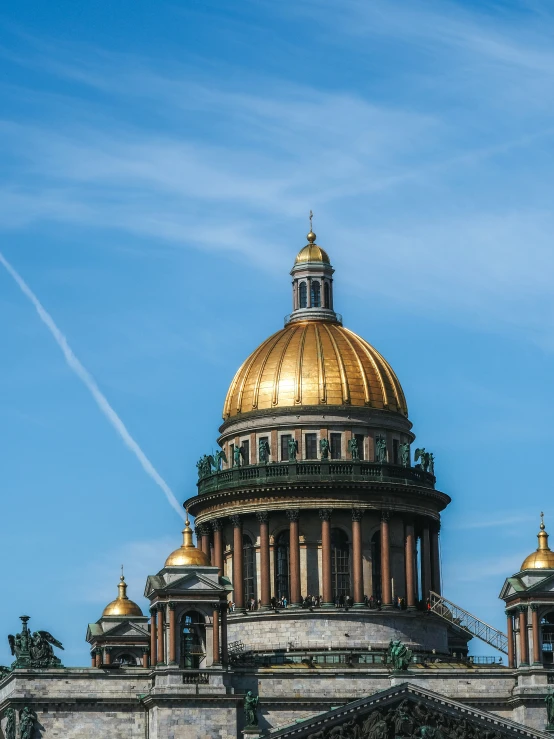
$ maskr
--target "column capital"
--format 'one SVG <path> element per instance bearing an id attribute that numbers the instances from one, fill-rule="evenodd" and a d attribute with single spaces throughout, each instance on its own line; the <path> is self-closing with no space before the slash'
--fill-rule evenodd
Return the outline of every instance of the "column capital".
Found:
<path id="1" fill-rule="evenodd" d="M 165 610 L 165 606 L 168 604 L 165 602 L 160 602 L 157 604 L 157 608 L 158 612 L 162 612 L 162 614 Z"/>
<path id="2" fill-rule="evenodd" d="M 532 604 L 531 606 L 531 610 L 534 612 L 538 612 L 539 610 L 539 605 L 536 604 Z"/>
<path id="3" fill-rule="evenodd" d="M 289 521 L 292 522 L 298 522 L 299 518 L 299 510 L 297 509 L 290 509 L 286 511 L 286 515 Z"/>
<path id="4" fill-rule="evenodd" d="M 148 646 L 143 646 L 142 649 L 142 653 L 145 654 L 149 654 L 150 652 L 150 647 Z"/>
<path id="5" fill-rule="evenodd" d="M 352 511 L 352 521 L 355 522 L 360 522 L 362 518 L 364 513 L 363 509 L 359 509 L 353 508 Z"/>
<path id="6" fill-rule="evenodd" d="M 211 526 L 214 532 L 217 532 L 222 530 L 223 526 L 221 519 L 215 519 L 211 521 L 210 522 Z"/>
<path id="7" fill-rule="evenodd" d="M 528 609 L 528 606 L 523 604 L 519 604 L 517 607 L 517 612 L 521 614 L 522 613 L 527 613 Z"/>
<path id="8" fill-rule="evenodd" d="M 320 509 L 319 512 L 319 516 L 322 521 L 330 521 L 332 513 L 332 509 L 326 508 L 324 509 Z"/>
<path id="9" fill-rule="evenodd" d="M 169 601 L 168 604 L 169 610 L 171 611 L 175 611 L 177 603 L 173 601 Z"/>
<path id="10" fill-rule="evenodd" d="M 209 534 L 209 529 L 207 525 L 205 524 L 200 524 L 196 527 L 195 532 L 197 535 L 204 536 Z"/>
<path id="11" fill-rule="evenodd" d="M 241 518 L 238 514 L 234 514 L 228 517 L 234 527 L 238 528 L 242 525 Z"/>
<path id="12" fill-rule="evenodd" d="M 149 611 L 152 617 L 155 617 L 156 613 L 158 609 L 158 604 L 155 605 L 150 607 Z"/>
<path id="13" fill-rule="evenodd" d="M 389 519 L 390 521 L 391 514 L 389 510 L 384 510 L 382 511 L 381 512 L 381 521 L 384 522 L 388 523 Z"/>
<path id="14" fill-rule="evenodd" d="M 516 609 L 506 609 L 505 611 L 505 615 L 508 617 L 513 616 L 515 615 Z"/>
<path id="15" fill-rule="evenodd" d="M 95 655 L 101 655 L 102 653 L 102 647 L 96 647 L 93 651 Z"/>
<path id="16" fill-rule="evenodd" d="M 269 515 L 267 511 L 258 511 L 256 514 L 257 521 L 261 524 L 267 524 L 269 520 Z"/>
<path id="17" fill-rule="evenodd" d="M 104 646 L 104 650 L 106 653 L 110 653 L 112 652 L 114 647 L 110 646 Z"/>

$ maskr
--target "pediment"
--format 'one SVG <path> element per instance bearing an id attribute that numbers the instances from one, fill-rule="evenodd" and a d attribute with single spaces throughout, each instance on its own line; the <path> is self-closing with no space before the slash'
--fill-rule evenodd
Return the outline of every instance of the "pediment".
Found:
<path id="1" fill-rule="evenodd" d="M 102 635 L 112 637 L 133 637 L 140 638 L 149 637 L 149 631 L 140 625 L 129 621 L 124 622 L 112 625 L 104 623 L 104 631 Z"/>
<path id="2" fill-rule="evenodd" d="M 183 575 L 179 575 L 166 581 L 161 589 L 163 591 L 179 592 L 202 591 L 207 591 L 221 593 L 228 591 L 224 586 L 220 585 L 218 581 L 207 575 L 194 572 Z"/>
<path id="3" fill-rule="evenodd" d="M 511 739 L 526 737 L 533 739 L 546 739 L 549 735 L 545 733 L 534 731 L 522 725 L 449 699 L 444 696 L 408 683 L 403 684 L 316 716 L 299 724 L 270 733 L 266 739 L 339 739 L 399 739 L 403 738 L 446 739 Z"/>

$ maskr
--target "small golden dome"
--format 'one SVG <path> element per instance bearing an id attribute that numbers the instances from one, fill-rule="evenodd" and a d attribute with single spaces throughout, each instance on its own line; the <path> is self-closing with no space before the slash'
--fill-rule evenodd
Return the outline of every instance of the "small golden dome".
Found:
<path id="1" fill-rule="evenodd" d="M 106 606 L 103 612 L 102 616 L 143 616 L 141 608 L 134 602 L 127 597 L 126 592 L 127 586 L 122 573 L 118 587 L 118 597 Z"/>
<path id="2" fill-rule="evenodd" d="M 318 262 L 330 265 L 330 260 L 328 255 L 325 250 L 318 246 L 315 242 L 316 235 L 311 230 L 307 237 L 309 243 L 300 250 L 295 260 L 295 265 L 306 263 L 311 263 Z"/>
<path id="3" fill-rule="evenodd" d="M 211 566 L 209 556 L 193 545 L 192 534 L 188 519 L 185 521 L 185 527 L 183 531 L 183 543 L 181 547 L 170 554 L 166 560 L 165 567 L 200 566 Z"/>
<path id="4" fill-rule="evenodd" d="M 548 547 L 548 535 L 545 529 L 544 520 L 544 514 L 541 512 L 541 519 L 540 530 L 537 535 L 538 541 L 538 546 L 537 550 L 528 556 L 524 561 L 520 570 L 537 569 L 554 569 L 554 552 Z"/>
<path id="5" fill-rule="evenodd" d="M 261 344 L 240 367 L 229 388 L 224 405 L 223 418 L 228 419 L 242 413 L 260 410 L 306 406 L 344 406 L 369 407 L 407 414 L 407 405 L 401 385 L 390 365 L 373 347 L 355 333 L 332 321 L 310 319 L 290 323 Z"/>

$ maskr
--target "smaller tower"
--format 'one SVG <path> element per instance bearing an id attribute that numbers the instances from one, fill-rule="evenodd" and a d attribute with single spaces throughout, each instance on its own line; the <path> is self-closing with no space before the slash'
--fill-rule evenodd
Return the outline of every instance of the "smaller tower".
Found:
<path id="1" fill-rule="evenodd" d="M 187 518 L 183 532 L 183 544 L 168 556 L 164 566 L 156 575 L 148 577 L 144 596 L 150 600 L 151 626 L 151 665 L 165 673 L 167 683 L 182 682 L 177 670 L 194 670 L 218 667 L 227 661 L 227 596 L 233 589 L 227 579 L 219 576 L 219 568 L 211 564 L 209 556 L 193 544 L 191 527 Z"/>
<path id="2" fill-rule="evenodd" d="M 292 277 L 293 307 L 292 313 L 287 318 L 287 322 L 292 322 L 311 319 L 326 320 L 342 324 L 341 316 L 334 312 L 333 289 L 333 278 L 334 270 L 331 265 L 329 257 L 325 250 L 315 243 L 316 235 L 310 228 L 307 238 L 308 244 L 301 249 L 296 258 L 295 263 L 290 273 Z M 310 212 L 310 223 L 312 217 Z"/>
<path id="3" fill-rule="evenodd" d="M 523 561 L 520 571 L 506 580 L 499 596 L 506 604 L 508 646 L 508 666 L 528 669 L 548 667 L 554 667 L 553 653 L 554 641 L 554 553 L 548 545 L 548 534 L 545 529 L 544 514 L 541 512 L 541 521 L 538 535 L 538 548 Z"/>
<path id="4" fill-rule="evenodd" d="M 92 665 L 98 667 L 125 667 L 148 666 L 149 633 L 148 626 L 148 617 L 144 616 L 140 607 L 127 597 L 127 585 L 125 581 L 122 566 L 122 572 L 118 586 L 118 597 L 105 607 L 101 617 L 97 622 L 88 625 L 86 639 L 91 645 Z"/>

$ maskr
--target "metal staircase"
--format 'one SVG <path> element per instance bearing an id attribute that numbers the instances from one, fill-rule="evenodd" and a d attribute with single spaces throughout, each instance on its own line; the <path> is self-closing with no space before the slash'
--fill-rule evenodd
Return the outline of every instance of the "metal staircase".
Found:
<path id="1" fill-rule="evenodd" d="M 501 652 L 508 654 L 508 640 L 507 635 L 479 619 L 473 615 L 437 593 L 430 591 L 430 611 L 436 614 L 453 625 L 457 626 L 472 636 L 480 639 Z"/>

